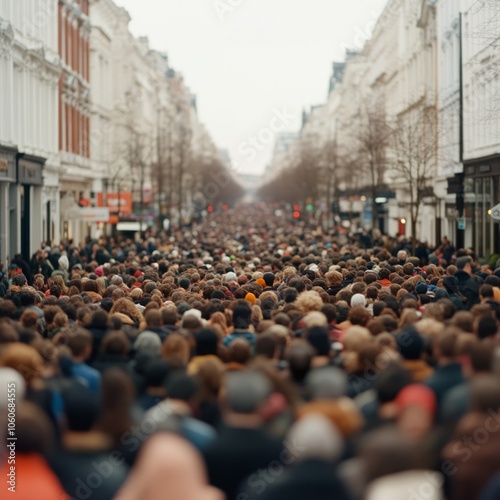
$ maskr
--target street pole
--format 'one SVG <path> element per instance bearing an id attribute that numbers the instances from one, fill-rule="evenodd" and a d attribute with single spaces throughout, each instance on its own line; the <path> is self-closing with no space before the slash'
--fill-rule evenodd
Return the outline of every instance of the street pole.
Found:
<path id="1" fill-rule="evenodd" d="M 459 111 L 460 115 L 459 120 L 459 150 L 460 162 L 462 165 L 462 171 L 464 171 L 464 103 L 463 80 L 463 37 L 462 12 L 459 15 Z M 459 220 L 464 217 L 464 207 L 465 203 L 464 188 L 464 176 L 462 173 L 461 178 L 461 182 L 456 194 L 456 208 L 458 215 L 456 226 L 456 249 L 464 248 L 465 244 L 465 231 L 462 226 L 459 225 Z"/>

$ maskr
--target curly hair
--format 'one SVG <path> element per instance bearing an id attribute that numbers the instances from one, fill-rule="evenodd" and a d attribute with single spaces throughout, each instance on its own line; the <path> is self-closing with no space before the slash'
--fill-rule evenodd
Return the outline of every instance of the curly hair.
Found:
<path id="1" fill-rule="evenodd" d="M 110 312 L 111 315 L 115 313 L 121 313 L 126 315 L 134 321 L 135 323 L 140 324 L 144 319 L 142 314 L 137 308 L 133 302 L 127 298 L 123 297 L 118 299 L 113 305 Z"/>
<path id="2" fill-rule="evenodd" d="M 320 311 L 323 305 L 323 301 L 320 295 L 315 291 L 306 291 L 301 293 L 298 297 L 294 304 L 301 312 L 305 314 L 309 312 L 316 311 Z"/>

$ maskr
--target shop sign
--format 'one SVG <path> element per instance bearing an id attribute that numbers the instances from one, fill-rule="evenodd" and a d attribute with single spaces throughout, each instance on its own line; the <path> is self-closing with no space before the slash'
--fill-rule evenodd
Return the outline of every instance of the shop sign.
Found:
<path id="1" fill-rule="evenodd" d="M 496 220 L 500 220 L 500 204 L 497 204 L 496 206 L 492 208 L 489 212 L 492 219 Z"/>
<path id="2" fill-rule="evenodd" d="M 19 160 L 19 177 L 18 181 L 22 184 L 33 185 L 42 185 L 43 181 L 42 176 L 42 165 L 38 163 L 33 162 L 26 160 Z"/>
<path id="3" fill-rule="evenodd" d="M 87 207 L 79 209 L 79 219 L 85 222 L 108 222 L 110 214 L 109 213 L 109 209 L 106 207 Z"/>

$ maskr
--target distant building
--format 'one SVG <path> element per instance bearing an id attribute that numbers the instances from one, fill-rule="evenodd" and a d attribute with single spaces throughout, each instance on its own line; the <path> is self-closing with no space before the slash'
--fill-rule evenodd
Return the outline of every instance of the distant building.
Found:
<path id="1" fill-rule="evenodd" d="M 288 156 L 291 146 L 298 136 L 298 132 L 281 132 L 276 134 L 275 144 L 274 147 L 271 162 L 266 170 L 266 177 L 271 177 L 278 174 L 281 171 L 288 165 Z"/>
<path id="2" fill-rule="evenodd" d="M 89 15 L 89 0 L 60 0 L 58 26 L 59 53 L 63 71 L 59 83 L 59 146 L 62 173 L 60 177 L 61 215 L 61 238 L 65 240 L 72 239 L 77 242 L 85 238 L 85 224 L 75 217 L 78 205 L 89 205 L 93 194 L 98 188 L 95 184 L 95 177 L 90 158 L 90 121 L 91 111 L 90 62 L 90 42 L 91 25 Z"/>
<path id="3" fill-rule="evenodd" d="M 57 112 L 58 82 L 61 71 L 58 59 L 57 32 L 57 0 L 29 4 L 24 1 L 0 2 L 0 240 L 0 260 L 5 261 L 20 252 L 28 260 L 43 240 L 51 240 L 57 233 L 58 217 L 58 173 L 59 169 L 57 135 L 58 127 Z"/>
<path id="4" fill-rule="evenodd" d="M 237 174 L 237 179 L 245 190 L 247 194 L 247 199 L 251 199 L 253 197 L 260 186 L 262 180 L 262 176 L 258 175 L 242 173 Z"/>

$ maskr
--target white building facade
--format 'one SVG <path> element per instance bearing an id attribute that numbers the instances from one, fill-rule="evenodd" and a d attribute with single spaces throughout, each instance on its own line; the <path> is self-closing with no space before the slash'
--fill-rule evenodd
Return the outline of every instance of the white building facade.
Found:
<path id="1" fill-rule="evenodd" d="M 57 216 L 59 160 L 58 149 L 58 83 L 61 70 L 58 54 L 57 0 L 34 1 L 22 0 L 3 0 L 0 4 L 0 73 L 2 80 L 0 96 L 0 195 L 0 259 L 5 260 L 20 252 L 28 260 L 42 241 L 50 239 L 54 229 L 53 222 Z"/>
<path id="2" fill-rule="evenodd" d="M 500 254 L 500 224 L 491 210 L 500 203 L 500 26 L 499 5 L 496 0 L 462 0 L 463 61 L 464 153 L 464 215 L 471 228 L 469 242 L 479 255 L 488 258 Z"/>

